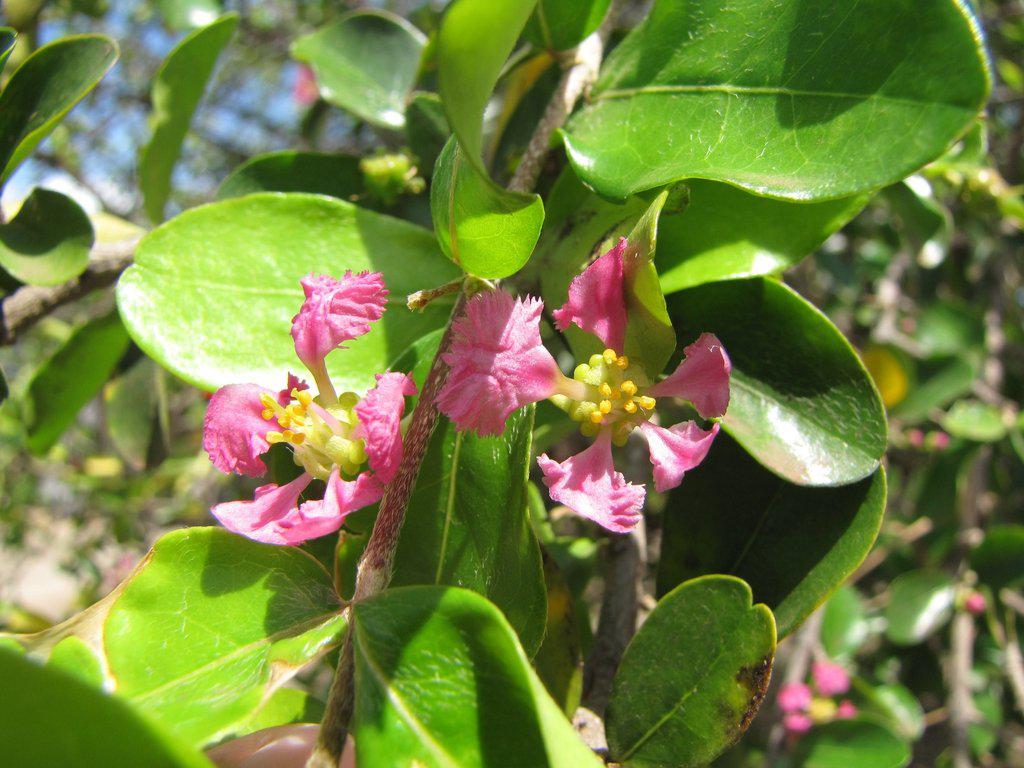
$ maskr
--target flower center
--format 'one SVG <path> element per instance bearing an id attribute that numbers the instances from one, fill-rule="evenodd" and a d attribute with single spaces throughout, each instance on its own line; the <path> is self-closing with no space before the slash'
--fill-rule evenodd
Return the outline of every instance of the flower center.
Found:
<path id="1" fill-rule="evenodd" d="M 326 408 L 316 403 L 310 391 L 292 388 L 290 402 L 284 407 L 268 393 L 261 395 L 262 417 L 269 422 L 274 422 L 281 428 L 268 431 L 265 437 L 269 444 L 286 443 L 292 447 L 295 462 L 313 477 L 326 481 L 336 465 L 344 478 L 351 479 L 358 475 L 362 466 L 366 461 L 365 440 L 354 438 L 353 432 L 360 422 L 354 408 L 360 399 L 354 393 L 346 392 L 339 396 L 336 403 Z"/>
<path id="2" fill-rule="evenodd" d="M 574 370 L 573 379 L 586 385 L 587 398 L 579 400 L 571 400 L 567 411 L 573 420 L 580 422 L 580 431 L 587 436 L 595 436 L 603 426 L 611 426 L 613 442 L 617 445 L 624 445 L 629 435 L 636 426 L 651 417 L 657 400 L 642 393 L 651 383 L 640 367 L 631 365 L 627 355 L 618 355 L 613 349 L 606 349 L 603 353 L 592 355 L 588 362 L 579 364 Z"/>

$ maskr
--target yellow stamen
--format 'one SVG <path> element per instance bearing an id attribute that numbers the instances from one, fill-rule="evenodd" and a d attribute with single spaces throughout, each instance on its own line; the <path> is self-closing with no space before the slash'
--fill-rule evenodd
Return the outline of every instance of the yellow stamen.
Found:
<path id="1" fill-rule="evenodd" d="M 594 424 L 601 424 L 603 421 L 603 414 L 599 410 L 595 410 L 589 415 L 590 421 Z"/>
<path id="2" fill-rule="evenodd" d="M 586 375 L 590 373 L 591 367 L 586 363 L 581 363 L 574 368 L 573 378 L 577 380 L 582 380 Z"/>
<path id="3" fill-rule="evenodd" d="M 615 363 L 620 369 L 626 369 L 629 365 L 629 361 L 627 355 L 623 355 L 618 357 Z"/>
<path id="4" fill-rule="evenodd" d="M 297 400 L 301 405 L 305 409 L 309 407 L 313 401 L 313 397 L 308 390 L 302 390 L 292 389 L 291 396 Z"/>
<path id="5" fill-rule="evenodd" d="M 647 396 L 642 396 L 636 399 L 640 406 L 646 410 L 651 410 L 655 408 L 656 402 L 655 398 Z"/>
<path id="6" fill-rule="evenodd" d="M 286 414 L 278 418 L 278 424 L 283 428 L 287 428 L 291 426 L 291 421 L 290 417 Z"/>
<path id="7" fill-rule="evenodd" d="M 631 400 L 624 404 L 623 408 L 628 414 L 632 414 L 636 413 L 637 409 L 637 403 Z"/>
<path id="8" fill-rule="evenodd" d="M 589 365 L 591 368 L 596 367 L 602 364 L 605 358 L 600 354 L 595 354 L 590 357 L 589 361 Z"/>
<path id="9" fill-rule="evenodd" d="M 608 348 L 609 349 L 605 349 L 602 355 L 605 362 L 609 365 L 613 364 L 617 361 L 617 356 L 616 352 L 612 349 Z"/>
<path id="10" fill-rule="evenodd" d="M 609 400 L 605 399 L 600 402 L 598 407 L 601 414 L 607 414 L 611 412 L 612 408 L 612 404 Z"/>
<path id="11" fill-rule="evenodd" d="M 620 389 L 623 394 L 628 397 L 635 395 L 638 389 L 635 383 L 631 380 L 624 380 L 620 386 Z"/>
<path id="12" fill-rule="evenodd" d="M 301 433 L 295 433 L 292 438 L 291 442 L 296 446 L 300 445 L 304 442 L 305 438 L 305 434 Z"/>
<path id="13" fill-rule="evenodd" d="M 265 420 L 272 420 L 274 417 L 274 411 L 269 408 L 265 408 L 262 412 L 262 418 Z"/>
<path id="14" fill-rule="evenodd" d="M 593 437 L 597 435 L 600 430 L 601 426 L 588 421 L 582 423 L 580 426 L 580 433 L 587 437 Z"/>
<path id="15" fill-rule="evenodd" d="M 608 398 L 612 396 L 612 390 L 610 386 L 607 382 L 601 384 L 599 389 L 602 396 Z"/>
<path id="16" fill-rule="evenodd" d="M 287 441 L 284 434 L 278 431 L 271 431 L 266 434 L 266 439 L 268 443 L 273 444 Z"/>
<path id="17" fill-rule="evenodd" d="M 291 442 L 295 436 L 295 434 L 291 429 L 286 429 L 283 433 L 283 437 L 285 441 Z"/>

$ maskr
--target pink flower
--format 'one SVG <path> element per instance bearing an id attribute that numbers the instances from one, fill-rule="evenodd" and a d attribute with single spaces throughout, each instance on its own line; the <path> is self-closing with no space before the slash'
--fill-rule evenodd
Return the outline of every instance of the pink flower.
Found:
<path id="1" fill-rule="evenodd" d="M 809 731 L 813 723 L 811 719 L 808 715 L 800 713 L 792 713 L 784 716 L 783 721 L 783 726 L 787 733 L 794 735 L 800 735 Z"/>
<path id="2" fill-rule="evenodd" d="M 849 719 L 856 717 L 858 710 L 856 706 L 849 699 L 844 699 L 839 704 L 836 711 L 835 718 L 840 720 Z"/>
<path id="3" fill-rule="evenodd" d="M 778 695 L 778 703 L 781 710 L 786 713 L 802 712 L 806 712 L 810 706 L 812 699 L 812 693 L 809 687 L 803 683 L 787 683 L 782 686 Z"/>
<path id="4" fill-rule="evenodd" d="M 977 591 L 973 591 L 966 599 L 964 605 L 967 611 L 973 615 L 980 615 L 984 613 L 986 609 L 986 600 L 983 594 Z"/>
<path id="5" fill-rule="evenodd" d="M 312 70 L 308 65 L 300 64 L 298 67 L 292 91 L 292 97 L 299 106 L 307 107 L 313 104 L 317 100 L 319 93 L 314 74 Z"/>
<path id="6" fill-rule="evenodd" d="M 850 677 L 846 670 L 840 665 L 830 662 L 814 662 L 812 669 L 812 675 L 816 690 L 823 696 L 832 696 L 844 694 L 850 689 Z"/>
<path id="7" fill-rule="evenodd" d="M 626 258 L 629 243 L 623 238 L 572 281 L 565 305 L 553 313 L 559 329 L 574 324 L 598 337 L 607 348 L 576 367 L 571 379 L 563 375 L 541 342 L 540 327 L 542 304 L 537 298 L 515 299 L 501 292 L 478 295 L 468 302 L 465 316 L 453 326 L 453 343 L 444 358 L 451 371 L 438 399 L 438 406 L 458 427 L 487 435 L 501 434 L 510 413 L 528 404 L 549 398 L 577 421 L 583 434 L 596 439 L 592 446 L 560 463 L 543 454 L 538 459 L 551 498 L 612 531 L 627 532 L 638 523 L 645 495 L 645 486 L 629 483 L 613 468 L 612 444 L 622 446 L 636 428 L 647 442 L 658 492 L 678 487 L 685 473 L 703 461 L 719 428 L 718 423 L 705 430 L 690 420 L 664 429 L 652 422 L 657 397 L 677 397 L 690 401 L 702 418 L 713 419 L 724 415 L 729 399 L 730 361 L 717 337 L 706 333 L 684 349 L 685 357 L 676 370 L 661 382 L 652 382 L 642 367 L 623 354 L 628 317 L 625 289 L 629 268 Z"/>
<path id="8" fill-rule="evenodd" d="M 315 398 L 304 382 L 289 374 L 287 389 L 277 393 L 252 384 L 225 385 L 210 400 L 204 424 L 203 445 L 218 470 L 260 477 L 267 469 L 261 457 L 275 443 L 286 443 L 303 472 L 294 480 L 282 486 L 271 484 L 257 488 L 254 499 L 217 504 L 210 512 L 228 529 L 258 541 L 276 544 L 295 544 L 336 531 L 349 513 L 378 501 L 402 459 L 400 423 L 405 407 L 405 397 L 416 393 L 415 385 L 406 374 L 391 372 L 378 375 L 376 385 L 361 398 L 349 391 L 338 397 L 326 373 L 324 358 L 331 349 L 368 331 L 370 322 L 380 317 L 386 292 L 379 273 L 352 276 L 349 272 L 342 281 L 310 276 L 302 281 L 307 297 L 292 327 L 297 352 L 316 377 L 320 392 Z M 324 499 L 299 500 L 314 479 L 326 482 Z"/>

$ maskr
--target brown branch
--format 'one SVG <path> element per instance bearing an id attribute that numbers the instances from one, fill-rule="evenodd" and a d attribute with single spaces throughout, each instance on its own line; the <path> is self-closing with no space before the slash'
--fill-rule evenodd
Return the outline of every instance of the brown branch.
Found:
<path id="1" fill-rule="evenodd" d="M 67 283 L 51 287 L 24 285 L 0 301 L 0 345 L 10 345 L 26 330 L 49 313 L 96 290 L 111 286 L 123 271 L 132 263 L 138 238 L 116 242 L 96 244 L 92 249 L 88 266 L 82 274 Z"/>

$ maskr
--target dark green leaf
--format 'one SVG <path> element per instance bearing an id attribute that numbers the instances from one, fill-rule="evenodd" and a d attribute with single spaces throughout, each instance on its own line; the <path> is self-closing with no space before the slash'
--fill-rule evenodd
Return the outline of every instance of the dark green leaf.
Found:
<path id="1" fill-rule="evenodd" d="M 17 37 L 17 33 L 12 27 L 0 27 L 0 72 L 3 69 L 15 45 Z"/>
<path id="2" fill-rule="evenodd" d="M 340 276 L 347 270 L 381 270 L 391 295 L 389 309 L 369 333 L 328 357 L 328 369 L 340 390 L 364 391 L 374 384 L 374 375 L 385 370 L 413 341 L 444 324 L 451 308 L 442 301 L 434 302 L 422 313 L 409 312 L 404 306 L 406 294 L 453 279 L 459 273 L 438 250 L 433 234 L 419 227 L 330 198 L 300 194 L 266 193 L 224 201 L 190 210 L 146 236 L 137 249 L 135 264 L 121 277 L 116 294 L 132 337 L 150 356 L 190 383 L 211 390 L 230 383 L 253 382 L 278 390 L 289 371 L 301 372 L 290 334 L 290 322 L 304 299 L 298 279 L 312 272 Z"/>
<path id="3" fill-rule="evenodd" d="M 222 3 L 218 0 L 156 0 L 156 6 L 168 27 L 175 30 L 190 30 L 208 25 L 217 19 L 222 13 Z"/>
<path id="4" fill-rule="evenodd" d="M 234 169 L 221 184 L 217 193 L 217 199 L 221 200 L 261 192 L 301 192 L 326 195 L 349 201 L 361 193 L 364 187 L 359 156 L 287 150 L 257 155 Z"/>
<path id="5" fill-rule="evenodd" d="M 891 684 L 872 686 L 855 683 L 857 689 L 865 698 L 865 710 L 881 716 L 896 733 L 904 738 L 912 741 L 920 738 L 925 728 L 924 712 L 920 703 L 911 691 L 901 684 Z"/>
<path id="6" fill-rule="evenodd" d="M 837 721 L 813 728 L 799 743 L 796 765 L 800 768 L 893 768 L 899 768 L 908 764 L 911 756 L 911 749 L 904 741 L 882 726 L 866 720 L 853 720 Z"/>
<path id="7" fill-rule="evenodd" d="M 775 625 L 770 611 L 763 605 L 752 605 L 751 589 L 739 579 L 724 576 L 711 576 L 686 582 L 661 599 L 629 644 L 616 675 L 606 715 L 606 730 L 611 758 L 628 766 L 670 766 L 681 768 L 706 765 L 740 737 L 756 714 L 769 684 L 775 648 Z"/>
<path id="8" fill-rule="evenodd" d="M 488 177 L 480 175 L 467 160 L 456 139 L 451 137 L 438 158 L 433 175 L 431 190 L 431 210 L 438 240 L 443 251 L 468 273 L 485 278 L 507 277 L 520 269 L 530 257 L 539 236 L 544 218 L 544 206 L 539 196 L 513 193 L 499 187 Z"/>
<path id="9" fill-rule="evenodd" d="M 670 494 L 666 507 L 662 554 L 658 575 L 658 591 L 663 594 L 688 578 L 711 573 L 733 574 L 749 583 L 757 600 L 768 605 L 774 613 L 781 638 L 789 634 L 850 575 L 868 554 L 879 530 L 885 506 L 886 485 L 883 471 L 853 485 L 833 488 L 811 488 L 792 485 L 770 474 L 725 435 L 719 435 L 702 466 L 688 474 L 681 486 Z"/>
<path id="10" fill-rule="evenodd" d="M 987 99 L 990 83 L 977 22 L 963 3 L 944 0 L 727 0 L 698 4 L 672 0 L 657 0 L 648 17 L 607 58 L 589 104 L 570 121 L 565 142 L 569 157 L 582 179 L 603 194 L 617 199 L 685 177 L 714 178 L 769 196 L 803 200 L 835 198 L 891 184 L 940 155 L 971 124 Z"/>
<path id="11" fill-rule="evenodd" d="M 51 768 L 55 766 L 146 766 L 150 768 L 212 768 L 203 756 L 165 735 L 161 728 L 139 717 L 128 704 L 118 698 L 105 695 L 93 686 L 59 670 L 41 667 L 22 655 L 5 648 L 0 648 L 0 677 L 4 682 L 4 694 L 0 699 L 0 733 L 7 759 L 13 759 L 20 768 Z"/>
<path id="12" fill-rule="evenodd" d="M 510 417 L 502 437 L 480 438 L 470 432 L 458 432 L 445 418 L 433 435 L 408 507 L 396 554 L 392 585 L 433 584 L 459 586 L 479 592 L 500 608 L 517 632 L 525 649 L 532 657 L 543 639 L 546 614 L 545 588 L 539 547 L 529 523 L 526 507 L 533 411 L 528 407 Z"/>
<path id="13" fill-rule="evenodd" d="M 104 626 L 104 642 L 110 671 L 117 683 L 116 692 L 193 744 L 204 745 L 232 732 L 249 719 L 274 689 L 331 648 L 345 623 L 330 578 L 315 559 L 296 548 L 256 543 L 218 528 L 190 528 L 169 533 L 160 539 L 111 607 Z"/>
<path id="14" fill-rule="evenodd" d="M 544 571 L 547 594 L 547 624 L 543 642 L 533 659 L 534 667 L 552 698 L 557 702 L 568 717 L 572 716 L 579 704 L 582 691 L 582 674 L 581 641 L 575 605 L 572 593 L 561 571 L 553 558 L 544 556 Z"/>
<path id="15" fill-rule="evenodd" d="M 922 642 L 946 623 L 952 615 L 955 592 L 953 581 L 949 575 L 938 571 L 915 570 L 902 573 L 893 580 L 889 592 L 889 600 L 885 610 L 885 617 L 888 623 L 886 631 L 888 638 L 897 645 L 912 645 Z"/>
<path id="16" fill-rule="evenodd" d="M 413 94 L 406 111 L 405 133 L 410 148 L 417 158 L 421 173 L 426 174 L 433 169 L 440 154 L 451 134 L 440 99 L 435 93 L 418 92 Z"/>
<path id="17" fill-rule="evenodd" d="M 56 126 L 64 117 L 102 78 L 118 58 L 118 48 L 112 39 L 99 35 L 76 35 L 62 38 L 40 48 L 27 58 L 15 72 L 0 95 L 0 165 L 3 169 L 2 180 L 6 181 L 15 169 Z"/>
<path id="18" fill-rule="evenodd" d="M 598 28 L 605 16 L 610 5 L 610 0 L 537 0 L 536 8 L 523 34 L 530 42 L 553 51 L 562 51 L 574 47 Z"/>
<path id="19" fill-rule="evenodd" d="M 164 212 L 171 188 L 171 176 L 193 116 L 206 88 L 220 54 L 231 38 L 238 23 L 238 14 L 231 13 L 190 34 L 175 46 L 164 61 L 156 75 L 151 90 L 153 108 L 150 139 L 143 149 L 139 161 L 140 186 L 147 214 L 154 223 L 160 223 L 164 218 Z"/>
<path id="20" fill-rule="evenodd" d="M 935 410 L 944 406 L 954 399 L 970 391 L 977 374 L 978 366 L 969 358 L 957 357 L 944 362 L 939 369 L 912 388 L 907 396 L 892 408 L 891 415 L 894 419 L 900 419 L 908 421 L 918 421 L 928 418 Z"/>
<path id="21" fill-rule="evenodd" d="M 825 605 L 823 610 L 820 636 L 822 645 L 827 655 L 834 659 L 852 657 L 867 637 L 869 629 L 863 601 L 855 588 L 848 585 L 842 585 L 834 592 Z"/>
<path id="22" fill-rule="evenodd" d="M 803 485 L 840 485 L 865 478 L 876 470 L 887 443 L 887 428 L 881 400 L 863 364 L 842 334 L 823 314 L 783 284 L 761 278 L 710 284 L 671 295 L 668 307 L 681 342 L 688 342 L 707 330 L 719 336 L 732 362 L 731 399 L 723 424 L 726 430 L 768 469 L 787 480 Z"/>
<path id="23" fill-rule="evenodd" d="M 418 74 L 421 55 L 426 41 L 422 33 L 399 16 L 384 11 L 368 10 L 347 14 L 331 24 L 294 42 L 291 52 L 294 57 L 311 65 L 322 97 L 327 101 L 351 112 L 360 118 L 380 127 L 401 130 L 405 123 L 406 104 Z"/>
<path id="24" fill-rule="evenodd" d="M 104 391 L 104 408 L 107 431 L 119 455 L 133 468 L 142 469 L 145 465 L 155 426 L 158 404 L 157 369 L 149 359 L 143 358 L 122 375 L 108 383 Z"/>
<path id="25" fill-rule="evenodd" d="M 976 442 L 998 442 L 1007 435 L 1007 426 L 1004 422 L 999 408 L 993 405 L 974 400 L 960 400 L 953 405 L 942 419 L 942 426 L 952 436 Z"/>
<path id="26" fill-rule="evenodd" d="M 1024 525 L 995 525 L 986 530 L 984 541 L 971 553 L 970 560 L 971 568 L 977 572 L 980 582 L 996 593 L 1006 587 L 1017 588 L 1024 580 Z"/>
<path id="27" fill-rule="evenodd" d="M 100 390 L 127 349 L 128 338 L 117 312 L 113 311 L 78 328 L 56 353 L 37 370 L 29 385 L 27 397 L 27 446 L 32 453 L 41 454 L 49 450 L 76 418 L 79 412 Z"/>
<path id="28" fill-rule="evenodd" d="M 92 226 L 87 215 L 73 200 L 57 192 L 37 187 L 24 202 L 15 217 L 9 222 L 0 226 L 0 268 L 22 283 L 38 285 L 58 285 L 76 277 L 86 268 L 94 238 Z"/>
<path id="29" fill-rule="evenodd" d="M 479 768 L 502 765 L 560 768 L 596 768 L 602 764 L 576 735 L 574 730 L 544 690 L 501 612 L 476 593 L 454 588 L 432 587 L 408 587 L 389 590 L 353 606 L 356 674 L 356 698 L 353 731 L 359 765 L 421 765 L 427 768 Z"/>
<path id="30" fill-rule="evenodd" d="M 924 309 L 916 320 L 913 338 L 917 341 L 921 354 L 925 357 L 961 356 L 975 350 L 980 350 L 984 342 L 984 322 L 979 308 L 962 302 L 943 299 L 936 302 Z"/>

